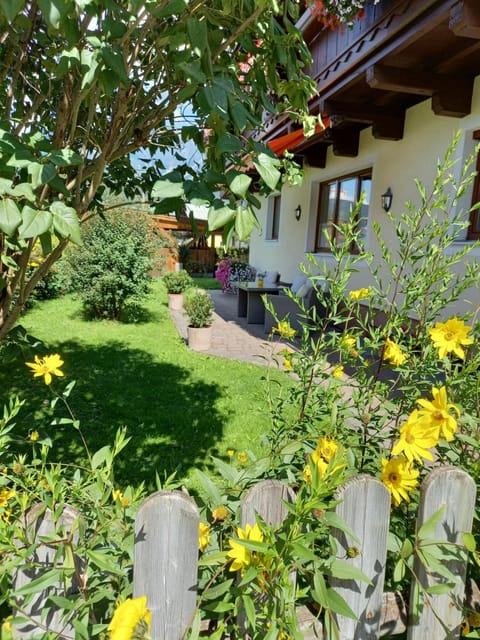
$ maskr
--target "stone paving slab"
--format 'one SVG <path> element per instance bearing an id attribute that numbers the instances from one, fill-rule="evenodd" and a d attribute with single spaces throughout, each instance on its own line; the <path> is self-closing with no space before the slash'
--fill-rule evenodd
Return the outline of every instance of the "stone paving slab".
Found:
<path id="1" fill-rule="evenodd" d="M 287 344 L 276 337 L 271 337 L 265 333 L 263 324 L 248 324 L 245 318 L 237 318 L 237 296 L 218 290 L 209 291 L 215 306 L 212 329 L 212 348 L 203 353 L 219 357 L 232 358 L 264 365 L 272 363 L 273 355 L 286 348 Z M 181 311 L 174 311 L 170 310 L 170 314 L 182 339 L 187 340 L 187 319 Z"/>

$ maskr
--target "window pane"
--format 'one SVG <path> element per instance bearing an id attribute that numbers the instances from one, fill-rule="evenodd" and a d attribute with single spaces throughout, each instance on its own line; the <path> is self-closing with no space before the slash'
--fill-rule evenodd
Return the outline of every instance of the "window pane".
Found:
<path id="1" fill-rule="evenodd" d="M 360 195 L 364 192 L 364 198 L 362 206 L 359 213 L 359 223 L 360 239 L 365 240 L 366 234 L 366 229 L 367 225 L 371 190 L 371 185 L 372 181 L 370 177 L 362 177 L 360 180 Z"/>
<path id="2" fill-rule="evenodd" d="M 320 193 L 319 212 L 319 219 L 317 241 L 317 247 L 322 248 L 328 248 L 329 244 L 328 240 L 325 236 L 325 231 L 331 239 L 334 237 L 334 231 L 332 224 L 335 220 L 336 196 L 336 183 L 331 183 L 323 186 Z"/>
<path id="3" fill-rule="evenodd" d="M 337 233 L 337 243 L 339 246 L 343 245 L 344 239 L 344 235 L 341 230 L 343 225 L 349 222 L 351 212 L 355 206 L 356 202 L 356 196 L 358 179 L 355 177 L 343 180 L 340 183 L 338 209 L 338 221 L 337 223 L 340 229 Z"/>
<path id="4" fill-rule="evenodd" d="M 273 212 L 272 221 L 272 227 L 271 238 L 277 240 L 279 236 L 280 209 L 281 200 L 281 196 L 276 196 L 274 200 Z"/>

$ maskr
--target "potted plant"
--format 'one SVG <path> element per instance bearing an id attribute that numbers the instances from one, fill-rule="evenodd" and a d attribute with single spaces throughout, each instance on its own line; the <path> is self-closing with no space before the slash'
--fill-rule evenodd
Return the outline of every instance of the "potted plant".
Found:
<path id="1" fill-rule="evenodd" d="M 167 273 L 162 277 L 167 290 L 170 310 L 181 310 L 183 305 L 183 295 L 185 291 L 193 286 L 194 282 L 191 276 L 184 270 L 181 270 Z"/>
<path id="2" fill-rule="evenodd" d="M 210 348 L 214 306 L 213 302 L 208 292 L 201 289 L 190 289 L 185 295 L 183 309 L 189 320 L 188 329 L 188 342 L 190 349 L 197 351 L 205 351 Z"/>

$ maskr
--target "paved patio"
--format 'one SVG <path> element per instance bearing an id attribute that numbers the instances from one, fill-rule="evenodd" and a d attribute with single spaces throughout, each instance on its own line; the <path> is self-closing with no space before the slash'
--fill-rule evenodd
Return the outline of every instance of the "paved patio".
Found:
<path id="1" fill-rule="evenodd" d="M 286 348 L 287 344 L 276 337 L 272 338 L 265 334 L 263 324 L 247 324 L 246 318 L 237 318 L 237 295 L 225 293 L 219 289 L 209 291 L 215 305 L 215 309 L 212 332 L 212 344 L 211 349 L 204 353 L 220 357 L 231 358 L 266 365 L 272 363 L 272 355 Z M 170 313 L 180 335 L 186 341 L 187 339 L 187 320 L 182 312 L 170 310 Z"/>

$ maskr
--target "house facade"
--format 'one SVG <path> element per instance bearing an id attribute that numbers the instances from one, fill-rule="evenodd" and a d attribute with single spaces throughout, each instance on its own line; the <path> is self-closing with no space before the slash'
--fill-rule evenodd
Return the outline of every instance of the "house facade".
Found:
<path id="1" fill-rule="evenodd" d="M 349 29 L 328 31 L 306 10 L 298 24 L 311 51 L 313 60 L 309 73 L 317 82 L 318 94 L 310 103 L 311 114 L 321 114 L 326 127 L 307 139 L 287 120 L 278 117 L 267 122 L 261 136 L 280 155 L 287 148 L 303 165 L 304 179 L 300 187 L 284 186 L 281 191 L 263 199 L 259 217 L 262 229 L 251 234 L 250 262 L 258 268 L 279 271 L 283 281 L 292 281 L 308 254 L 314 254 L 322 270 L 331 266 L 333 258 L 324 235 L 337 233 L 332 223 L 341 224 L 363 190 L 365 199 L 360 216 L 365 245 L 380 260 L 380 253 L 373 230 L 374 222 L 379 224 L 385 243 L 395 249 L 395 225 L 386 214 L 382 205 L 382 196 L 390 189 L 392 196 L 391 212 L 398 217 L 405 209 L 405 201 L 420 202 L 415 180 L 420 180 L 428 189 L 435 178 L 438 160 L 442 159 L 457 132 L 461 135 L 454 152 L 458 162 L 454 170 L 459 175 L 465 159 L 473 153 L 480 140 L 480 2 L 476 0 L 381 0 L 377 5 L 367 4 L 364 18 Z M 459 250 L 480 238 L 480 220 L 478 212 L 468 213 L 471 203 L 480 200 L 480 178 L 457 204 L 470 222 L 451 251 Z M 461 313 L 480 305 L 480 288 L 466 290 L 454 312 Z M 368 265 L 360 263 L 350 283 L 352 289 L 369 286 L 370 282 Z M 480 248 L 471 252 L 480 258 Z"/>

